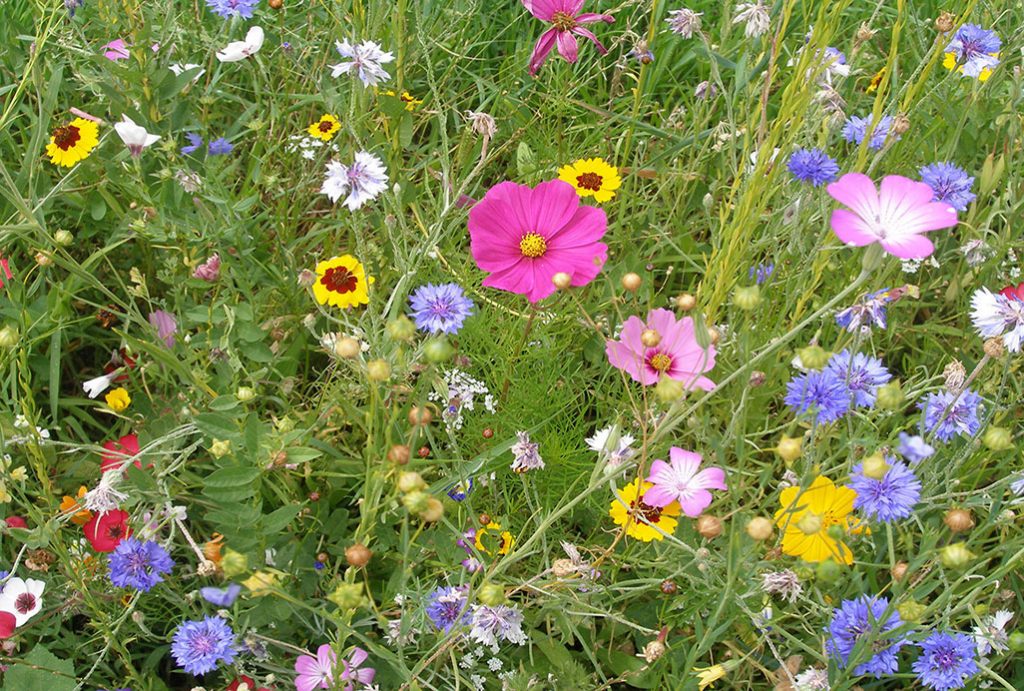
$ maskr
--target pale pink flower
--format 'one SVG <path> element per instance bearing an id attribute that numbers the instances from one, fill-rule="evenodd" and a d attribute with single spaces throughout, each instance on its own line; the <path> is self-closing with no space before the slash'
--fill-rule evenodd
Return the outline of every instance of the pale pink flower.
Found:
<path id="1" fill-rule="evenodd" d="M 715 387 L 714 382 L 702 375 L 714 367 L 716 350 L 712 344 L 705 350 L 696 342 L 693 319 L 687 317 L 677 320 L 673 312 L 665 309 L 655 309 L 648 312 L 646 323 L 636 316 L 629 317 L 622 326 L 620 340 L 606 342 L 606 354 L 611 364 L 627 373 L 636 381 L 644 385 L 657 384 L 663 376 L 682 382 L 687 390 L 695 387 L 708 391 Z M 645 330 L 655 331 L 659 338 L 656 346 L 645 346 L 641 337 Z"/>
<path id="2" fill-rule="evenodd" d="M 211 283 L 217 281 L 219 277 L 221 262 L 219 254 L 214 253 L 203 263 L 197 266 L 192 275 L 195 278 L 203 280 Z"/>
<path id="3" fill-rule="evenodd" d="M 654 484 L 644 495 L 644 502 L 652 506 L 663 507 L 677 501 L 686 515 L 692 518 L 697 518 L 712 501 L 711 489 L 726 490 L 725 473 L 721 468 L 713 467 L 698 470 L 702 460 L 699 454 L 676 447 L 670 447 L 670 463 L 658 459 L 653 462 L 647 481 Z"/>
<path id="4" fill-rule="evenodd" d="M 602 56 L 608 52 L 592 32 L 582 26 L 600 21 L 613 24 L 614 18 L 608 15 L 592 13 L 579 14 L 585 0 L 522 0 L 524 7 L 537 19 L 550 23 L 552 27 L 542 34 L 535 45 L 529 63 L 529 74 L 535 75 L 552 49 L 557 45 L 558 52 L 568 63 L 575 63 L 578 58 L 578 44 L 576 35 L 592 41 Z"/>
<path id="5" fill-rule="evenodd" d="M 175 335 L 178 329 L 177 322 L 173 314 L 162 310 L 157 310 L 150 313 L 148 318 L 151 325 L 157 329 L 158 336 L 168 348 L 172 348 L 175 343 Z"/>
<path id="6" fill-rule="evenodd" d="M 355 682 L 361 686 L 372 684 L 376 672 L 374 668 L 367 667 L 360 669 L 360 667 L 369 657 L 368 652 L 359 647 L 355 647 L 348 659 L 342 661 L 343 669 L 339 679 L 343 681 Z M 355 688 L 352 683 L 348 683 L 342 688 L 346 691 L 351 691 Z"/>
<path id="7" fill-rule="evenodd" d="M 104 55 L 107 59 L 115 62 L 121 60 L 128 59 L 130 56 L 125 40 L 120 38 L 109 42 L 102 47 L 105 49 Z"/>
<path id="8" fill-rule="evenodd" d="M 828 194 L 849 209 L 835 209 L 831 217 L 831 227 L 840 240 L 851 246 L 865 246 L 878 241 L 886 252 L 901 259 L 921 259 L 933 254 L 934 245 L 923 233 L 939 229 L 953 227 L 958 223 L 956 210 L 948 203 L 932 201 L 934 193 L 931 187 L 924 183 L 893 175 L 882 178 L 880 192 L 868 176 L 858 173 L 849 173 L 827 186 Z"/>
<path id="9" fill-rule="evenodd" d="M 296 691 L 313 691 L 317 689 L 331 689 L 334 681 L 334 671 L 337 663 L 336 655 L 329 644 L 323 644 L 318 648 L 316 657 L 305 655 L 299 656 L 295 663 L 295 670 L 298 675 L 295 679 Z"/>

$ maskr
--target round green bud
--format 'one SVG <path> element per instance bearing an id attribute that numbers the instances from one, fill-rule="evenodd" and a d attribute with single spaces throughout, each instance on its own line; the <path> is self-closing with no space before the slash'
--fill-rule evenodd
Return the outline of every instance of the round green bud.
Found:
<path id="1" fill-rule="evenodd" d="M 911 623 L 919 623 L 927 610 L 927 605 L 911 600 L 900 603 L 896 608 L 899 613 L 902 620 Z"/>
<path id="2" fill-rule="evenodd" d="M 428 486 L 419 473 L 412 471 L 406 471 L 399 474 L 397 485 L 398 490 L 403 493 L 407 493 L 424 489 Z"/>
<path id="3" fill-rule="evenodd" d="M 986 430 L 983 436 L 983 442 L 989 450 L 998 452 L 1008 450 L 1014 448 L 1012 432 L 1008 429 L 1003 427 L 990 426 Z"/>
<path id="4" fill-rule="evenodd" d="M 877 389 L 876 398 L 877 406 L 883 409 L 896 411 L 903 407 L 905 398 L 899 380 L 895 379 L 881 386 Z"/>
<path id="5" fill-rule="evenodd" d="M 843 574 L 843 567 L 831 559 L 826 559 L 818 564 L 816 568 L 815 574 L 818 580 L 824 583 L 831 584 L 835 583 L 840 579 Z"/>
<path id="6" fill-rule="evenodd" d="M 744 287 L 738 287 L 734 290 L 733 297 L 733 304 L 738 308 L 745 311 L 751 311 L 756 309 L 760 306 L 762 299 L 759 286 L 755 285 Z"/>
<path id="7" fill-rule="evenodd" d="M 966 547 L 964 543 L 958 542 L 945 546 L 940 552 L 940 560 L 944 567 L 955 569 L 959 569 L 968 565 L 975 559 L 975 555 Z"/>
<path id="8" fill-rule="evenodd" d="M 367 376 L 371 381 L 380 382 L 388 380 L 391 375 L 391 366 L 384 360 L 378 358 L 367 363 Z"/>
<path id="9" fill-rule="evenodd" d="M 252 388 L 245 386 L 238 388 L 236 392 L 236 397 L 242 402 L 246 402 L 250 401 L 255 398 L 256 394 Z"/>
<path id="10" fill-rule="evenodd" d="M 797 354 L 802 365 L 809 370 L 819 370 L 827 364 L 831 356 L 829 352 L 817 345 L 811 345 L 797 350 Z"/>
<path id="11" fill-rule="evenodd" d="M 415 514 L 426 512 L 430 505 L 430 496 L 421 490 L 415 490 L 405 494 L 402 498 L 402 503 L 409 512 Z"/>
<path id="12" fill-rule="evenodd" d="M 358 608 L 363 602 L 363 585 L 354 583 L 340 583 L 328 597 L 326 598 L 343 610 L 352 610 Z"/>
<path id="13" fill-rule="evenodd" d="M 504 588 L 494 583 L 485 583 L 479 590 L 477 598 L 482 604 L 489 606 L 497 606 L 505 602 L 505 595 Z"/>
<path id="14" fill-rule="evenodd" d="M 18 342 L 20 336 L 17 328 L 10 325 L 6 325 L 0 329 L 0 347 L 7 348 L 14 347 Z"/>
<path id="15" fill-rule="evenodd" d="M 406 315 L 401 315 L 388 323 L 386 329 L 389 336 L 395 340 L 400 341 L 408 341 L 415 337 L 416 331 L 415 325 Z"/>
<path id="16" fill-rule="evenodd" d="M 442 337 L 436 337 L 428 340 L 424 343 L 423 351 L 428 361 L 436 364 L 444 362 L 450 359 L 456 351 L 446 338 Z"/>
<path id="17" fill-rule="evenodd" d="M 661 402 L 667 404 L 678 401 L 683 395 L 685 391 L 683 384 L 677 380 L 662 376 L 655 388 L 655 396 Z"/>
<path id="18" fill-rule="evenodd" d="M 54 235 L 54 240 L 56 244 L 66 247 L 71 245 L 74 240 L 74 235 L 68 231 L 63 229 L 57 231 Z"/>
<path id="19" fill-rule="evenodd" d="M 1018 631 L 1013 631 L 1008 638 L 1008 644 L 1011 650 L 1015 652 L 1020 652 L 1024 651 L 1024 632 Z"/>

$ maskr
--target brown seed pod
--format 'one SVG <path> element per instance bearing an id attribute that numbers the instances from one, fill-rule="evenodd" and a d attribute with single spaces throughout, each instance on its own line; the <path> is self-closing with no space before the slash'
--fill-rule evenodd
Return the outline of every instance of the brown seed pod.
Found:
<path id="1" fill-rule="evenodd" d="M 423 406 L 415 406 L 408 412 L 408 420 L 410 425 L 417 426 L 427 426 L 433 421 L 433 413 L 429 407 Z"/>
<path id="2" fill-rule="evenodd" d="M 723 525 L 721 520 L 715 516 L 707 515 L 702 515 L 697 519 L 696 526 L 698 533 L 703 537 L 707 539 L 712 539 L 717 537 L 723 533 Z"/>
<path id="3" fill-rule="evenodd" d="M 418 450 L 418 454 L 420 458 L 425 458 L 429 457 L 431 452 L 429 446 L 423 446 Z"/>
<path id="4" fill-rule="evenodd" d="M 674 595 L 678 592 L 678 588 L 676 583 L 670 579 L 666 579 L 661 582 L 660 587 L 661 592 L 667 595 Z"/>
<path id="5" fill-rule="evenodd" d="M 390 448 L 387 454 L 387 459 L 397 465 L 404 465 L 408 463 L 410 458 L 410 451 L 409 446 L 397 444 Z"/>
<path id="6" fill-rule="evenodd" d="M 621 281 L 622 287 L 627 291 L 635 293 L 641 287 L 642 279 L 639 275 L 633 272 L 629 272 L 622 276 Z"/>
<path id="7" fill-rule="evenodd" d="M 346 548 L 345 553 L 346 562 L 350 565 L 359 568 L 365 567 L 369 562 L 372 556 L 372 551 L 360 543 L 356 543 Z"/>
<path id="8" fill-rule="evenodd" d="M 963 509 L 951 509 L 946 514 L 944 518 L 944 522 L 951 532 L 956 533 L 966 532 L 973 528 L 975 524 L 974 520 L 970 511 Z"/>
<path id="9" fill-rule="evenodd" d="M 487 526 L 492 520 L 490 516 L 485 513 L 481 513 L 478 518 L 479 523 L 483 526 Z"/>
<path id="10" fill-rule="evenodd" d="M 491 439 L 494 435 L 494 433 L 493 429 L 489 428 L 485 428 L 482 432 L 482 434 L 483 438 L 487 439 Z"/>
<path id="11" fill-rule="evenodd" d="M 892 579 L 896 581 L 902 581 L 904 577 L 905 577 L 909 567 L 908 563 L 904 561 L 900 561 L 895 564 L 890 571 Z"/>
<path id="12" fill-rule="evenodd" d="M 329 555 L 325 552 L 321 552 L 316 555 L 316 560 L 320 563 L 325 563 L 329 561 Z"/>
<path id="13" fill-rule="evenodd" d="M 268 0 L 268 4 L 270 8 L 275 10 L 279 10 L 283 8 L 283 0 Z"/>

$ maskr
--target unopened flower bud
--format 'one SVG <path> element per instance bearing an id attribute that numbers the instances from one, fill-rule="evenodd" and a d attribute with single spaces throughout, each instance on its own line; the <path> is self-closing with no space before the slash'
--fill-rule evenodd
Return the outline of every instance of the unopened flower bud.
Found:
<path id="1" fill-rule="evenodd" d="M 13 347 L 18 343 L 19 335 L 17 328 L 10 325 L 6 325 L 0 329 L 0 347 L 7 348 Z"/>
<path id="2" fill-rule="evenodd" d="M 409 447 L 405 445 L 396 444 L 391 446 L 387 454 L 387 459 L 397 465 L 405 465 L 409 462 L 411 453 Z"/>
<path id="3" fill-rule="evenodd" d="M 797 350 L 797 354 L 803 367 L 810 370 L 819 370 L 827 364 L 832 354 L 817 345 L 811 345 Z"/>
<path id="4" fill-rule="evenodd" d="M 658 640 L 652 640 L 645 645 L 644 647 L 642 656 L 647 663 L 652 663 L 659 659 L 665 652 L 667 648 L 664 643 Z"/>
<path id="5" fill-rule="evenodd" d="M 70 246 L 74 240 L 74 235 L 66 230 L 62 229 L 55 232 L 54 239 L 55 243 L 61 246 Z"/>
<path id="6" fill-rule="evenodd" d="M 866 22 L 861 24 L 856 33 L 855 38 L 858 43 L 863 43 L 872 39 L 875 33 Z"/>
<path id="7" fill-rule="evenodd" d="M 907 600 L 897 605 L 896 609 L 903 621 L 909 623 L 919 623 L 927 610 L 927 606 L 922 603 L 919 603 L 913 600 Z"/>
<path id="8" fill-rule="evenodd" d="M 962 533 L 971 530 L 975 525 L 971 512 L 964 509 L 951 509 L 945 515 L 943 521 L 950 531 L 954 533 Z"/>
<path id="9" fill-rule="evenodd" d="M 800 531 L 806 535 L 815 535 L 821 532 L 823 526 L 823 522 L 821 517 L 813 513 L 808 512 L 797 522 L 796 526 Z"/>
<path id="10" fill-rule="evenodd" d="M 363 568 L 368 564 L 372 556 L 372 551 L 359 542 L 350 546 L 345 549 L 345 557 L 348 564 L 357 568 Z"/>
<path id="11" fill-rule="evenodd" d="M 655 329 L 647 328 L 641 334 L 641 341 L 644 346 L 650 348 L 656 347 L 662 340 L 661 334 Z"/>
<path id="12" fill-rule="evenodd" d="M 419 473 L 412 471 L 406 471 L 400 473 L 398 477 L 397 486 L 398 490 L 403 493 L 407 493 L 424 489 L 428 486 Z"/>
<path id="13" fill-rule="evenodd" d="M 441 519 L 444 513 L 444 507 L 441 501 L 434 497 L 428 497 L 426 508 L 419 513 L 419 517 L 425 522 L 432 523 Z"/>
<path id="14" fill-rule="evenodd" d="M 223 572 L 225 577 L 231 579 L 246 572 L 248 569 L 247 556 L 228 547 L 223 550 L 220 566 Z"/>
<path id="15" fill-rule="evenodd" d="M 367 376 L 371 381 L 382 382 L 388 380 L 391 374 L 391 370 L 390 365 L 384 360 L 378 358 L 367 363 Z"/>
<path id="16" fill-rule="evenodd" d="M 755 388 L 762 386 L 766 381 L 766 376 L 765 372 L 758 370 L 752 371 L 748 380 L 748 387 Z"/>
<path id="17" fill-rule="evenodd" d="M 955 24 L 956 18 L 954 14 L 944 10 L 935 20 L 935 27 L 938 32 L 945 33 L 951 31 Z"/>
<path id="18" fill-rule="evenodd" d="M 430 408 L 426 406 L 415 406 L 408 412 L 408 421 L 410 425 L 417 426 L 427 426 L 433 421 L 433 414 Z"/>
<path id="19" fill-rule="evenodd" d="M 966 370 L 961 362 L 954 360 L 943 369 L 943 376 L 945 380 L 945 386 L 948 391 L 952 393 L 956 393 L 960 391 L 965 383 L 966 375 Z"/>
<path id="20" fill-rule="evenodd" d="M 256 395 L 255 391 L 251 388 L 246 386 L 241 386 L 236 391 L 236 396 L 240 402 L 247 402 L 252 400 Z"/>
<path id="21" fill-rule="evenodd" d="M 1007 643 L 1010 649 L 1015 652 L 1020 652 L 1024 651 L 1024 632 L 1015 631 L 1009 635 Z"/>
<path id="22" fill-rule="evenodd" d="M 437 364 L 442 363 L 450 359 L 455 354 L 455 350 L 446 337 L 441 336 L 431 338 L 424 343 L 423 351 L 428 361 Z"/>
<path id="23" fill-rule="evenodd" d="M 570 559 L 565 558 L 561 558 L 555 560 L 552 564 L 552 574 L 558 578 L 565 578 L 575 574 L 577 570 L 576 567 Z"/>
<path id="24" fill-rule="evenodd" d="M 622 288 L 628 291 L 634 293 L 638 291 L 642 284 L 642 278 L 637 274 L 633 272 L 629 272 L 622 276 L 621 281 Z"/>
<path id="25" fill-rule="evenodd" d="M 904 561 L 898 561 L 892 568 L 890 572 L 892 579 L 896 581 L 902 581 L 906 575 L 910 565 Z"/>
<path id="26" fill-rule="evenodd" d="M 660 402 L 667 404 L 677 401 L 683 396 L 685 389 L 682 383 L 674 379 L 667 377 L 661 377 L 655 388 L 655 395 Z"/>
<path id="27" fill-rule="evenodd" d="M 1001 338 L 994 337 L 986 340 L 983 345 L 983 352 L 991 358 L 996 359 L 1002 358 L 1005 353 L 1005 347 Z"/>
<path id="28" fill-rule="evenodd" d="M 768 540 L 772 536 L 774 528 L 772 522 L 767 518 L 758 516 L 751 519 L 747 524 L 745 529 L 748 535 L 753 539 L 759 541 L 763 541 Z"/>
<path id="29" fill-rule="evenodd" d="M 356 583 L 340 583 L 328 597 L 326 598 L 343 610 L 352 610 L 358 608 L 363 602 L 363 585 Z"/>
<path id="30" fill-rule="evenodd" d="M 211 455 L 218 459 L 223 457 L 231 451 L 231 440 L 217 440 L 215 439 L 210 447 L 210 451 Z"/>
<path id="31" fill-rule="evenodd" d="M 669 579 L 664 579 L 660 584 L 659 588 L 662 593 L 668 595 L 673 595 L 677 594 L 678 590 L 678 586 L 673 580 Z"/>
<path id="32" fill-rule="evenodd" d="M 676 297 L 675 302 L 677 308 L 683 311 L 691 311 L 696 305 L 696 298 L 692 295 L 688 293 L 683 293 Z"/>
<path id="33" fill-rule="evenodd" d="M 876 397 L 877 407 L 888 410 L 898 410 L 903 406 L 905 398 L 899 379 L 894 379 L 877 388 Z"/>
<path id="34" fill-rule="evenodd" d="M 697 519 L 696 526 L 697 532 L 706 539 L 714 539 L 723 533 L 723 525 L 721 520 L 715 516 L 707 515 L 702 515 Z"/>
<path id="35" fill-rule="evenodd" d="M 709 326 L 707 329 L 708 339 L 712 345 L 717 345 L 721 338 L 721 333 L 719 329 L 713 326 Z"/>
<path id="36" fill-rule="evenodd" d="M 751 311 L 757 309 L 762 302 L 762 298 L 759 285 L 752 285 L 754 286 L 738 287 L 733 291 L 733 302 L 737 308 L 746 311 Z"/>
<path id="37" fill-rule="evenodd" d="M 832 559 L 826 559 L 818 563 L 815 572 L 815 576 L 821 582 L 830 584 L 837 582 L 842 575 L 844 570 L 837 562 Z"/>
<path id="38" fill-rule="evenodd" d="M 890 468 L 884 456 L 880 453 L 875 453 L 865 458 L 862 463 L 862 472 L 864 476 L 872 479 L 879 480 L 885 476 Z"/>
<path id="39" fill-rule="evenodd" d="M 501 586 L 493 583 L 486 583 L 478 590 L 477 598 L 482 604 L 493 607 L 500 605 L 505 602 L 505 591 Z"/>
<path id="40" fill-rule="evenodd" d="M 565 272 L 556 272 L 552 278 L 552 282 L 558 290 L 567 290 L 571 285 L 571 275 Z"/>
<path id="41" fill-rule="evenodd" d="M 317 277 L 316 273 L 308 269 L 302 269 L 297 276 L 297 283 L 303 287 L 311 287 L 316 281 Z"/>
<path id="42" fill-rule="evenodd" d="M 401 500 L 404 507 L 411 513 L 416 514 L 420 514 L 427 511 L 431 497 L 423 491 L 418 490 L 414 490 L 405 494 Z"/>
<path id="43" fill-rule="evenodd" d="M 416 331 L 416 326 L 409 318 L 404 315 L 400 315 L 396 319 L 389 321 L 386 327 L 386 331 L 391 338 L 397 341 L 408 341 L 415 337 Z"/>
<path id="44" fill-rule="evenodd" d="M 45 268 L 50 266 L 53 262 L 52 257 L 48 254 L 40 251 L 35 254 L 35 260 L 38 266 Z"/>
<path id="45" fill-rule="evenodd" d="M 910 129 L 911 123 L 908 116 L 902 113 L 898 113 L 893 119 L 891 130 L 895 135 L 903 135 Z"/>
<path id="46" fill-rule="evenodd" d="M 345 336 L 336 339 L 334 345 L 334 353 L 339 357 L 347 359 L 355 358 L 359 355 L 361 350 L 359 342 L 354 338 Z"/>
<path id="47" fill-rule="evenodd" d="M 956 569 L 963 568 L 969 564 L 975 559 L 975 555 L 968 549 L 964 543 L 958 542 L 945 546 L 940 552 L 940 561 L 944 567 Z"/>
<path id="48" fill-rule="evenodd" d="M 776 448 L 776 452 L 788 466 L 802 456 L 802 447 L 803 437 L 790 437 L 783 435 L 780 439 Z"/>
<path id="49" fill-rule="evenodd" d="M 988 449 L 994 451 L 1003 451 L 1008 450 L 1014 447 L 1012 434 L 1009 429 L 1003 427 L 989 426 L 983 436 L 983 442 Z"/>

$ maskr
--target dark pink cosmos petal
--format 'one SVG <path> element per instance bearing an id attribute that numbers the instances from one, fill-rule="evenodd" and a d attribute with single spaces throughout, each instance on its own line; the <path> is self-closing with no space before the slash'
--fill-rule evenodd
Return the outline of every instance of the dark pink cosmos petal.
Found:
<path id="1" fill-rule="evenodd" d="M 571 30 L 572 32 L 589 40 L 593 43 L 599 52 L 599 53 L 603 55 L 607 53 L 607 49 L 603 45 L 593 33 L 587 29 L 578 26 Z"/>
<path id="2" fill-rule="evenodd" d="M 520 202 L 513 207 L 524 232 L 535 232 L 546 238 L 550 238 L 572 221 L 580 206 L 579 196 L 571 185 L 561 180 L 551 180 L 539 184 L 532 189 L 522 186 L 520 192 L 526 192 L 516 196 L 515 201 Z"/>
<path id="3" fill-rule="evenodd" d="M 461 209 L 462 208 L 470 208 L 474 206 L 477 202 L 477 200 L 469 196 L 463 194 L 459 196 L 456 202 L 456 207 Z"/>
<path id="4" fill-rule="evenodd" d="M 607 23 L 614 23 L 614 18 L 610 15 L 594 13 L 584 13 L 575 17 L 576 24 L 585 24 L 594 23 L 599 21 Z"/>
<path id="5" fill-rule="evenodd" d="M 552 182 L 559 182 L 571 191 L 573 199 L 570 204 L 568 198 L 566 209 L 571 209 L 572 213 L 567 217 L 565 222 L 545 234 L 548 241 L 548 247 L 554 249 L 583 246 L 591 244 L 602 238 L 607 230 L 607 216 L 603 209 L 580 204 L 575 190 L 569 184 L 559 181 Z"/>
<path id="6" fill-rule="evenodd" d="M 529 75 L 534 76 L 542 65 L 555 44 L 557 34 L 559 33 L 557 29 L 551 28 L 543 33 L 539 38 L 534 47 L 529 63 Z"/>
<path id="7" fill-rule="evenodd" d="M 569 63 L 575 63 L 578 58 L 578 45 L 577 40 L 571 32 L 567 31 L 560 31 L 557 35 L 557 40 L 558 50 L 561 56 Z"/>

